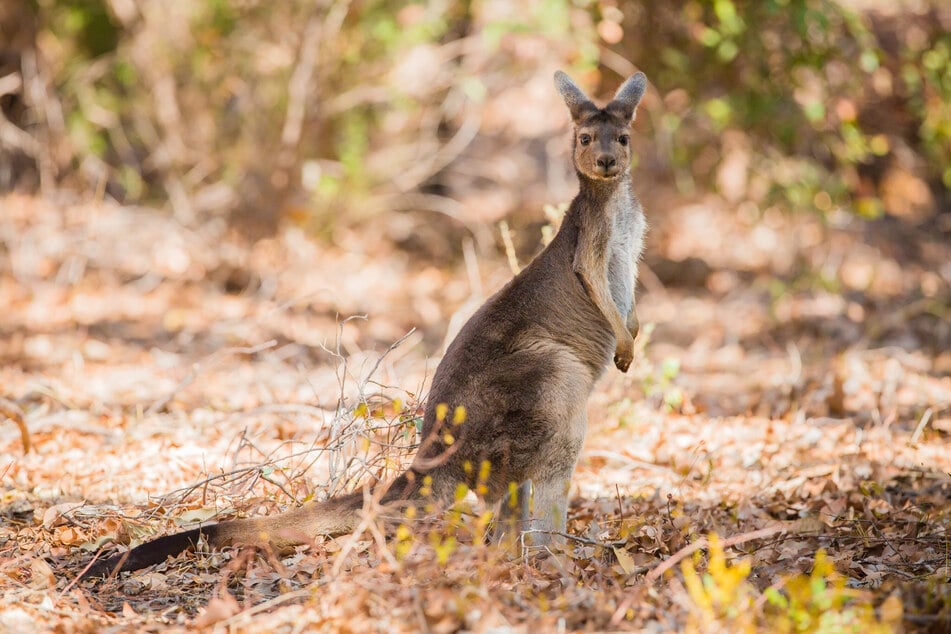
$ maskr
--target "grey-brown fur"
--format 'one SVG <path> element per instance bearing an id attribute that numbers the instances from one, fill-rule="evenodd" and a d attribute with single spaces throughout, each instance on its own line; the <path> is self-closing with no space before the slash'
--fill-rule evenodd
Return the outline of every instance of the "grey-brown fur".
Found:
<path id="1" fill-rule="evenodd" d="M 604 108 L 599 108 L 561 71 L 554 80 L 571 113 L 574 126 L 573 160 L 581 186 L 552 242 L 534 261 L 485 303 L 458 333 L 436 371 L 423 421 L 423 442 L 411 468 L 394 482 L 381 497 L 384 504 L 420 499 L 423 487 L 430 488 L 435 502 L 449 502 L 460 481 L 481 492 L 488 504 L 500 504 L 500 536 L 515 524 L 538 544 L 565 530 L 568 486 L 586 433 L 586 401 L 609 360 L 625 372 L 631 363 L 638 324 L 634 308 L 634 292 L 645 227 L 643 213 L 630 187 L 628 130 L 647 83 L 641 72 L 628 79 Z M 87 575 L 105 575 L 115 569 L 131 570 L 155 563 L 194 545 L 201 535 L 212 547 L 236 544 L 267 546 L 279 549 L 304 542 L 318 534 L 341 534 L 355 529 L 363 503 L 363 493 L 353 493 L 270 517 L 230 521 L 161 538 L 94 565 Z M 465 411 L 465 422 L 453 424 L 453 413 L 460 405 Z M 477 476 L 484 460 L 491 466 L 484 481 Z M 448 405 L 445 420 L 437 420 L 438 404 Z M 509 499 L 511 487 L 518 486 L 522 500 Z"/>

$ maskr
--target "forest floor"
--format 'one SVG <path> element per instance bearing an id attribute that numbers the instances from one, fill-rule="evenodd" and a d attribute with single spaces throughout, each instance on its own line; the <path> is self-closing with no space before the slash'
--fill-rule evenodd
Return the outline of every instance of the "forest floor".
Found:
<path id="1" fill-rule="evenodd" d="M 550 555 L 516 558 L 478 541 L 478 523 L 468 514 L 420 524 L 385 538 L 373 513 L 354 536 L 321 540 L 285 558 L 233 550 L 183 556 L 146 570 L 97 583 L 76 579 L 95 552 L 215 518 L 265 514 L 392 476 L 410 456 L 422 402 L 450 329 L 512 274 L 504 256 L 483 253 L 451 268 L 416 257 L 387 243 L 385 221 L 374 232 L 337 228 L 332 247 L 292 227 L 249 246 L 217 220 L 186 228 L 158 211 L 104 204 L 62 203 L 11 194 L 0 200 L 0 631 L 181 631 L 215 627 L 232 631 L 530 632 L 587 630 L 700 631 L 946 631 L 951 625 L 951 218 L 947 212 L 915 225 L 898 217 L 866 222 L 844 215 L 826 219 L 726 210 L 715 199 L 647 209 L 653 226 L 638 306 L 643 330 L 635 365 L 626 376 L 609 369 L 589 402 L 589 433 L 573 483 L 568 542 Z"/>

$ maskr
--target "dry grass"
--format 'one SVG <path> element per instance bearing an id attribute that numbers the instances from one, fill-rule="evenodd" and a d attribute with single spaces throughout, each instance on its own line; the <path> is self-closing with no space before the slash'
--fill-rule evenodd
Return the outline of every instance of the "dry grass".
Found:
<path id="1" fill-rule="evenodd" d="M 766 630 L 778 617 L 763 593 L 812 570 L 818 549 L 825 549 L 854 606 L 872 606 L 882 626 L 941 631 L 951 614 L 949 575 L 951 381 L 938 308 L 899 302 L 922 278 L 921 263 L 905 263 L 893 281 L 878 273 L 865 296 L 804 287 L 773 273 L 796 238 L 772 247 L 761 228 L 740 261 L 723 262 L 703 250 L 714 225 L 736 240 L 758 226 L 779 236 L 812 235 L 810 221 L 747 224 L 704 207 L 717 225 L 689 223 L 697 208 L 672 208 L 653 234 L 657 275 L 646 272 L 641 321 L 657 324 L 631 375 L 607 374 L 590 402 L 590 433 L 575 479 L 568 543 L 552 556 L 518 559 L 478 543 L 474 515 L 422 522 L 387 537 L 373 513 L 355 536 L 317 542 L 284 559 L 233 550 L 185 557 L 98 585 L 74 579 L 104 536 L 130 542 L 209 517 L 272 513 L 286 506 L 393 476 L 408 457 L 445 324 L 471 294 L 464 274 L 432 268 L 416 269 L 407 255 L 354 234 L 330 248 L 292 229 L 249 247 L 216 225 L 184 227 L 159 215 L 122 207 L 52 203 L 12 195 L 0 200 L 3 257 L 0 261 L 0 397 L 25 420 L 34 450 L 26 453 L 16 424 L 0 426 L 3 525 L 0 529 L 0 627 L 6 631 L 171 631 L 215 628 L 233 631 L 511 631 L 741 629 L 716 611 L 706 613 L 678 558 L 700 568 L 720 590 L 742 575 L 705 567 L 703 540 L 712 531 L 722 536 L 729 565 L 747 560 L 751 625 Z M 667 284 L 659 262 L 689 239 L 728 288 L 718 291 Z M 802 254 L 807 259 L 847 255 L 849 264 L 831 272 L 842 278 L 866 263 L 847 231 L 836 232 Z M 482 260 L 480 276 L 491 290 L 509 275 L 504 258 Z M 905 619 L 893 620 L 891 595 L 900 598 Z M 887 302 L 875 293 L 886 282 L 898 288 Z M 785 293 L 768 292 L 774 279 L 786 279 Z"/>

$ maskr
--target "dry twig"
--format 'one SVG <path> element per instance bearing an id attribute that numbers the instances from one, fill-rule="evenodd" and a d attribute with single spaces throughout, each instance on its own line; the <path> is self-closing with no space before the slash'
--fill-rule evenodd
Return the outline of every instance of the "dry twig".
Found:
<path id="1" fill-rule="evenodd" d="M 25 423 L 23 410 L 16 403 L 6 398 L 0 397 L 0 413 L 8 419 L 13 421 L 18 427 L 21 435 L 21 441 L 23 446 L 24 454 L 29 453 L 32 447 L 28 428 Z"/>

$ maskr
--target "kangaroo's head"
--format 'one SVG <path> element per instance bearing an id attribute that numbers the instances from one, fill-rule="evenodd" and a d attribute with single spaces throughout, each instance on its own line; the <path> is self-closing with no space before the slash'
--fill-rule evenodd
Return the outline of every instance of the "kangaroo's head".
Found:
<path id="1" fill-rule="evenodd" d="M 636 109 L 645 91 L 647 82 L 646 77 L 642 72 L 637 72 L 622 84 L 611 101 L 602 108 L 597 107 L 563 71 L 556 71 L 555 84 L 569 109 L 574 125 L 573 161 L 578 174 L 592 179 L 607 180 L 615 179 L 628 173 L 631 157 L 629 128 L 634 119 Z"/>

